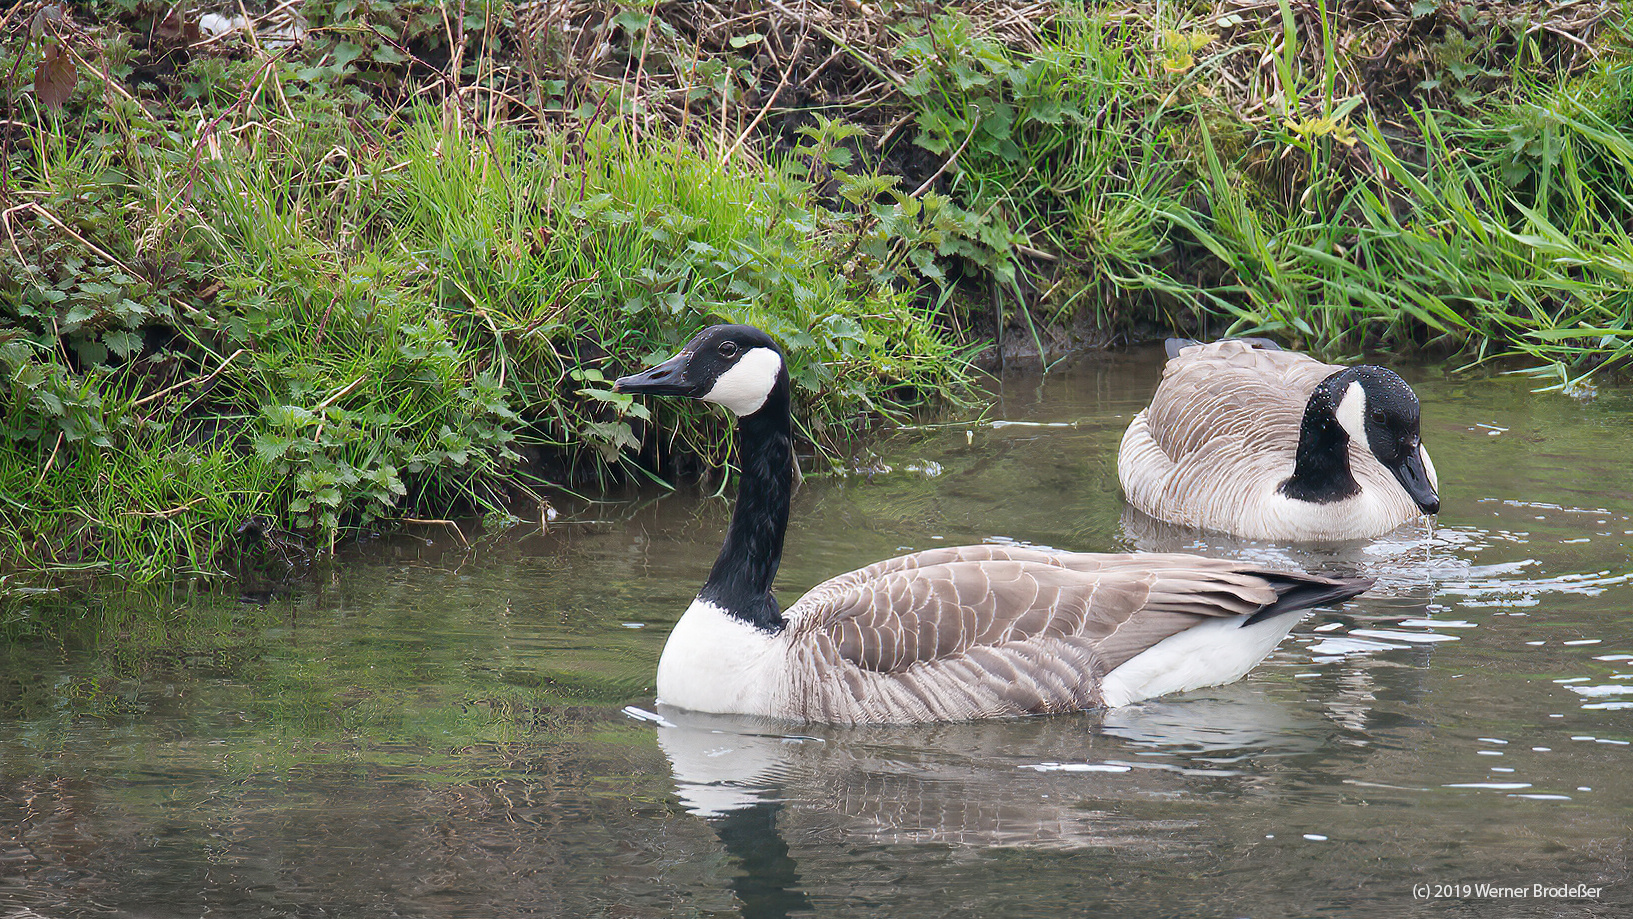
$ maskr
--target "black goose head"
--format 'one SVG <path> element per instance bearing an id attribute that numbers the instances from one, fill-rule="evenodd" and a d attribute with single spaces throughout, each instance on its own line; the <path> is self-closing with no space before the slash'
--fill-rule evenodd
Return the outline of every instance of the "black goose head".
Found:
<path id="1" fill-rule="evenodd" d="M 772 338 L 764 332 L 751 326 L 723 324 L 710 327 L 698 333 L 673 357 L 645 371 L 616 379 L 613 389 L 618 392 L 687 397 L 721 404 L 740 417 L 752 415 L 764 408 L 775 392 L 787 390 L 787 374 L 782 353 Z"/>
<path id="2" fill-rule="evenodd" d="M 786 626 L 771 588 L 779 565 L 789 512 L 793 470 L 789 382 L 781 351 L 769 335 L 751 326 L 718 324 L 695 335 L 677 355 L 646 371 L 616 379 L 614 391 L 690 398 L 721 404 L 739 417 L 741 468 L 739 495 L 724 545 L 698 598 L 755 627 L 773 633 Z"/>
<path id="3" fill-rule="evenodd" d="M 1437 513 L 1441 502 L 1422 458 L 1419 401 L 1410 386 L 1393 371 L 1378 366 L 1360 365 L 1330 375 L 1312 395 L 1306 417 L 1307 426 L 1310 413 L 1318 411 L 1329 416 L 1348 437 L 1364 443 L 1377 459 L 1389 470 L 1420 509 L 1427 514 Z"/>

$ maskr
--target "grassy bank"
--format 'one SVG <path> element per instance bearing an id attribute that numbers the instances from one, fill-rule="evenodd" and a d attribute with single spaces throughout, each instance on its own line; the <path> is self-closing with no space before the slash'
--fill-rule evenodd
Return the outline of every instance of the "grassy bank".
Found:
<path id="1" fill-rule="evenodd" d="M 1565 387 L 1628 358 L 1630 194 L 1633 188 L 1633 63 L 1621 4 L 1588 4 L 1563 10 L 1536 3 L 1418 3 L 1408 11 L 1370 4 L 1295 5 L 1284 1 L 1171 11 L 1172 25 L 1116 11 L 1065 13 L 1037 32 L 1033 48 L 1002 44 L 958 16 L 943 16 L 901 47 L 915 73 L 902 90 L 913 99 L 922 146 L 954 156 L 960 171 L 949 193 L 960 206 L 1000 221 L 1015 241 L 999 274 L 1012 282 L 1014 302 L 1056 324 L 1089 311 L 1101 327 L 1127 322 L 1219 333 L 1275 335 L 1299 347 L 1350 356 L 1368 348 L 1471 357 L 1526 354 L 1534 368 Z"/>
<path id="2" fill-rule="evenodd" d="M 652 131 L 638 139 L 623 121 L 588 119 L 574 132 L 470 120 L 455 96 L 440 108 L 406 100 L 397 110 L 338 98 L 339 81 L 315 83 L 274 60 L 247 54 L 242 61 L 195 58 L 192 113 L 127 98 L 119 80 L 84 80 L 62 111 L 30 106 L 8 149 L 9 242 L 0 255 L 7 319 L 0 352 L 9 381 L 0 458 L 2 552 L 13 565 L 114 571 L 137 580 L 220 572 L 236 530 L 306 551 L 391 520 L 492 512 L 528 491 L 604 478 L 628 452 L 661 474 L 691 457 L 719 463 L 725 447 L 716 426 L 685 410 L 655 420 L 607 382 L 669 352 L 713 316 L 762 324 L 787 344 L 805 432 L 819 445 L 841 436 L 849 419 L 955 389 L 964 371 L 950 337 L 892 281 L 927 243 L 885 240 L 876 223 L 830 211 L 808 169 L 727 158 Z M 67 33 L 33 44 L 89 52 L 92 37 Z M 916 222 L 933 231 L 934 209 L 920 209 Z"/>
<path id="3" fill-rule="evenodd" d="M 272 5 L 250 28 L 220 28 L 199 9 L 113 0 L 14 6 L 0 26 L 7 77 L 0 141 L 0 374 L 0 573 L 83 570 L 139 581 L 225 574 L 242 558 L 330 551 L 337 540 L 404 521 L 497 512 L 514 501 L 636 474 L 683 475 L 728 456 L 721 429 L 681 404 L 647 408 L 610 392 L 608 380 L 662 355 L 716 317 L 758 323 L 789 346 L 803 433 L 817 447 L 835 446 L 857 420 L 958 392 L 974 349 L 996 340 L 1046 354 L 1086 327 L 1095 341 L 1155 331 L 1268 333 L 1337 356 L 1372 348 L 1484 357 L 1519 353 L 1561 387 L 1624 361 L 1631 352 L 1633 85 L 1623 7 L 1611 2 L 1358 4 L 966 5 L 947 14 L 915 4 L 494 4 L 310 2 Z"/>

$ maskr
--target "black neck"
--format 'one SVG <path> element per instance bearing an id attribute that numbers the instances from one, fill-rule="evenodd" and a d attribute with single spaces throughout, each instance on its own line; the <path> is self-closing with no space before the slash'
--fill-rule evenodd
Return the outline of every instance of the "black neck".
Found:
<path id="1" fill-rule="evenodd" d="M 1333 396 L 1333 388 L 1325 384 L 1311 397 L 1303 415 L 1293 475 L 1280 485 L 1281 492 L 1290 498 L 1315 503 L 1331 503 L 1355 496 L 1361 489 L 1351 472 L 1348 449 L 1350 438 L 1335 418 L 1336 402 Z"/>
<path id="2" fill-rule="evenodd" d="M 769 631 L 779 631 L 785 624 L 771 589 L 780 562 L 790 507 L 793 468 L 789 390 L 786 375 L 782 374 L 762 408 L 740 420 L 738 432 L 738 449 L 741 471 L 738 498 L 724 545 L 698 597 L 757 627 Z"/>

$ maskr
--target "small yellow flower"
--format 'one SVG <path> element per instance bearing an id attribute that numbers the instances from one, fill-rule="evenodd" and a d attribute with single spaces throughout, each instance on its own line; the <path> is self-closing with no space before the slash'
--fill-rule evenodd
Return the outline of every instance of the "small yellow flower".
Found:
<path id="1" fill-rule="evenodd" d="M 1165 51 L 1159 61 L 1164 70 L 1171 73 L 1182 73 L 1195 66 L 1195 53 L 1213 41 L 1217 36 L 1213 33 L 1201 30 L 1184 33 L 1173 30 L 1163 30 L 1163 44 Z"/>
<path id="2" fill-rule="evenodd" d="M 1317 118 L 1304 119 L 1296 121 L 1290 118 L 1284 119 L 1284 125 L 1291 131 L 1306 140 L 1327 136 L 1346 146 L 1354 146 L 1357 141 L 1352 127 L 1346 119 L 1335 120 L 1328 115 Z"/>
<path id="3" fill-rule="evenodd" d="M 1211 43 L 1217 36 L 1213 33 L 1202 30 L 1193 31 L 1189 33 L 1183 33 L 1173 30 L 1164 30 L 1164 45 L 1171 53 L 1192 54 Z"/>

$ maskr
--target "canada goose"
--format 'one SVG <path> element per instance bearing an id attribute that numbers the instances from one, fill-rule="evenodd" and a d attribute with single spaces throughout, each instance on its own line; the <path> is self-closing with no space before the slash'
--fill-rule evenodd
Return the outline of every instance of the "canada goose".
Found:
<path id="1" fill-rule="evenodd" d="M 1392 371 L 1374 366 L 1336 367 L 1256 339 L 1224 340 L 1208 344 L 1173 338 L 1168 344 L 1169 359 L 1150 406 L 1135 416 L 1120 444 L 1118 476 L 1131 505 L 1161 520 L 1257 539 L 1332 541 L 1376 537 L 1421 514 L 1435 514 L 1440 506 L 1435 469 L 1420 441 L 1419 403 L 1411 387 Z"/>
<path id="2" fill-rule="evenodd" d="M 767 333 L 744 325 L 719 325 L 701 331 L 676 356 L 643 372 L 616 380 L 615 391 L 688 397 L 723 405 L 739 417 L 740 491 L 724 544 L 704 586 L 670 634 L 657 667 L 659 701 L 686 709 L 838 723 L 951 721 L 1111 706 L 1237 679 L 1264 657 L 1300 617 L 1287 614 L 1354 596 L 1372 584 L 1368 579 L 1338 580 L 1264 570 L 1243 563 L 1179 555 L 1071 554 L 995 545 L 942 548 L 898 557 L 828 580 L 782 611 L 772 593 L 788 519 L 793 472 L 789 380 L 782 353 Z"/>

